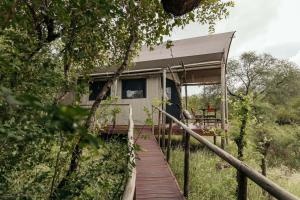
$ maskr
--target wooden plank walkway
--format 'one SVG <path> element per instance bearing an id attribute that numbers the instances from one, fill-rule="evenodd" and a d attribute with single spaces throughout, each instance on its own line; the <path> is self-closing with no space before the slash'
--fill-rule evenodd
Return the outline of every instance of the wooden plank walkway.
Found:
<path id="1" fill-rule="evenodd" d="M 146 137 L 141 137 L 137 140 L 137 144 L 140 145 L 141 149 L 137 154 L 136 165 L 137 169 L 136 192 L 136 198 L 137 200 L 141 199 L 146 200 L 154 199 L 157 200 L 161 199 L 165 200 L 170 199 L 176 200 L 174 199 L 184 199 L 184 198 L 180 190 L 176 179 L 172 173 L 170 169 L 168 164 L 164 158 L 164 156 L 153 134 L 150 133 L 146 135 Z"/>

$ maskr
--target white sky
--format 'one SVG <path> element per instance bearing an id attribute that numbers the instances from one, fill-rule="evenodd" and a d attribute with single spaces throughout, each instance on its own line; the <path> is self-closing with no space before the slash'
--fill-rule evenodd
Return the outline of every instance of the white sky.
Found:
<path id="1" fill-rule="evenodd" d="M 230 13 L 229 17 L 217 23 L 215 33 L 219 33 L 231 31 L 236 31 L 235 37 L 232 43 L 231 49 L 229 57 L 237 57 L 242 53 L 246 51 L 252 51 L 269 53 L 278 58 L 288 59 L 300 65 L 300 0 L 234 0 L 235 4 L 234 8 L 230 9 Z M 171 35 L 170 39 L 174 40 L 200 36 L 208 34 L 207 26 L 204 26 L 197 23 L 193 23 L 185 27 L 183 30 L 177 28 Z M 189 88 L 188 93 L 191 94 L 197 93 L 200 89 Z"/>

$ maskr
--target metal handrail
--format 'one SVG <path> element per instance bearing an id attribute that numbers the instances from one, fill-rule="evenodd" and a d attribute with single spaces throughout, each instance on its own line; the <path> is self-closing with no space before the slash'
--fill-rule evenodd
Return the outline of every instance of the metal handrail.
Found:
<path id="1" fill-rule="evenodd" d="M 186 125 L 171 115 L 159 108 L 155 106 L 152 106 L 156 109 L 171 119 L 197 140 L 203 144 L 209 149 L 217 155 L 239 171 L 243 173 L 243 174 L 269 193 L 276 198 L 280 200 L 300 200 L 298 197 L 290 193 L 278 185 L 261 174 L 255 170 L 251 168 L 244 163 L 222 149 L 217 146 L 213 144 L 205 138 L 193 131 Z"/>

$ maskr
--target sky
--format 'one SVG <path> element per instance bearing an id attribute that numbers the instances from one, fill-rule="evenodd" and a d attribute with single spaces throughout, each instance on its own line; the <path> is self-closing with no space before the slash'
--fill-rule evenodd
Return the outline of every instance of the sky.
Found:
<path id="1" fill-rule="evenodd" d="M 300 67 L 300 0 L 234 0 L 236 6 L 230 9 L 230 15 L 225 19 L 217 22 L 215 29 L 215 33 L 219 33 L 231 31 L 237 31 L 231 47 L 229 57 L 236 58 L 242 53 L 248 51 L 255 51 L 259 53 L 268 53 L 278 58 L 287 59 L 298 64 Z M 184 29 L 175 29 L 169 39 L 175 40 L 206 35 L 208 34 L 208 30 L 207 26 L 196 23 L 188 24 Z M 191 88 L 189 92 L 195 93 L 195 91 Z"/>

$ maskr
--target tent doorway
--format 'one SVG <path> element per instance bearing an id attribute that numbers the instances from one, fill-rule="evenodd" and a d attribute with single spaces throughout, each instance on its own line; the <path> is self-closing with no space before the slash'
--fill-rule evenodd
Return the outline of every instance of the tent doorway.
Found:
<path id="1" fill-rule="evenodd" d="M 175 82 L 169 79 L 166 79 L 166 91 L 169 103 L 166 106 L 166 112 L 175 117 L 178 119 L 180 119 L 180 98 L 179 100 L 180 96 L 177 91 Z M 169 118 L 168 117 L 166 121 L 167 123 L 169 122 Z"/>

